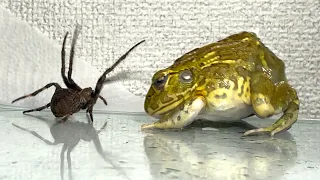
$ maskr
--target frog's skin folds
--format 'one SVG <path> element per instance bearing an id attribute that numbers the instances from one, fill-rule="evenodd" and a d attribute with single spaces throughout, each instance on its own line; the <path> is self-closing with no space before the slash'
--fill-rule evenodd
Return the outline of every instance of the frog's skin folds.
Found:
<path id="1" fill-rule="evenodd" d="M 266 118 L 277 114 L 284 113 L 275 123 L 270 126 L 246 131 L 243 135 L 250 135 L 264 133 L 268 133 L 272 136 L 275 134 L 288 129 L 297 121 L 299 109 L 299 99 L 296 91 L 288 82 L 285 73 L 285 66 L 282 60 L 280 59 L 264 45 L 254 33 L 248 32 L 241 32 L 221 40 L 203 47 L 192 50 L 176 60 L 170 67 L 160 70 L 153 75 L 152 84 L 146 96 L 144 107 L 146 112 L 150 115 L 160 120 L 150 124 L 143 124 L 141 129 L 158 128 L 162 129 L 177 128 L 182 128 L 188 125 L 197 119 L 204 119 L 216 121 L 232 120 L 233 121 L 242 119 L 252 115 L 256 115 L 260 118 Z"/>

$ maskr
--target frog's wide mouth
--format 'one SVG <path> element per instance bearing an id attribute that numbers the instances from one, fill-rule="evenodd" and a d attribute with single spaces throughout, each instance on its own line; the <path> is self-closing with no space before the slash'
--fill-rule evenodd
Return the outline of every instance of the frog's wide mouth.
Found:
<path id="1" fill-rule="evenodd" d="M 148 111 L 148 114 L 155 118 L 159 119 L 164 116 L 164 115 L 169 113 L 173 111 L 177 108 L 179 107 L 179 106 L 183 101 L 183 99 L 175 101 L 174 101 L 169 104 L 167 104 L 164 106 L 160 107 L 156 109 L 153 109 L 149 107 L 147 113 Z"/>

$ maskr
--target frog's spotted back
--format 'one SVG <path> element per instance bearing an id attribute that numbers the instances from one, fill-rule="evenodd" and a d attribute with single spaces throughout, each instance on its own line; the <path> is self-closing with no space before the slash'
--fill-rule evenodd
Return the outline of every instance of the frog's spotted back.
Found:
<path id="1" fill-rule="evenodd" d="M 248 52 L 255 52 L 259 45 L 259 41 L 255 34 L 247 32 L 241 32 L 241 33 L 230 36 L 217 42 L 212 43 L 207 45 L 200 48 L 197 48 L 187 53 L 181 57 L 174 61 L 174 63 L 171 67 L 171 69 L 177 68 L 181 68 L 181 66 L 196 66 L 202 68 L 212 65 L 212 63 L 221 63 L 221 60 L 231 60 L 226 63 L 233 63 L 230 61 L 238 60 L 239 55 L 243 59 L 247 59 L 252 54 L 248 54 Z"/>

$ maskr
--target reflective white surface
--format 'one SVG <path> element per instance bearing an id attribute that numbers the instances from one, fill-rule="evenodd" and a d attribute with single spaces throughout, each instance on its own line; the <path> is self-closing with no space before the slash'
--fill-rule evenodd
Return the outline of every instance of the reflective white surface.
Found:
<path id="1" fill-rule="evenodd" d="M 88 124 L 85 113 L 79 113 L 73 116 L 72 119 L 62 124 L 56 124 L 55 119 L 49 111 L 32 113 L 33 116 L 23 115 L 21 110 L 7 110 L 0 111 L 0 179 L 91 179 L 131 179 L 135 180 L 164 179 L 234 179 L 238 180 L 253 179 L 317 179 L 320 175 L 320 123 L 316 121 L 298 121 L 289 131 L 278 135 L 274 138 L 263 136 L 241 137 L 246 127 L 238 126 L 226 127 L 220 124 L 213 124 L 205 122 L 198 122 L 182 131 L 172 131 L 150 130 L 142 132 L 140 128 L 141 124 L 155 120 L 145 115 L 137 115 L 94 112 L 94 124 Z M 271 124 L 273 120 L 251 118 L 246 121 L 259 126 Z"/>

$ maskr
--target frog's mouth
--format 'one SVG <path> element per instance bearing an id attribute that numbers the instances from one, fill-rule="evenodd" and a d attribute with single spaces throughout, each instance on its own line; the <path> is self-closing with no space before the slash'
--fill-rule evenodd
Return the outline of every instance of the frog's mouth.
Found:
<path id="1" fill-rule="evenodd" d="M 170 104 L 167 104 L 155 110 L 151 110 L 153 109 L 149 108 L 149 114 L 150 115 L 155 118 L 159 119 L 163 117 L 165 115 L 174 111 L 182 105 L 183 105 L 184 99 L 179 99 L 181 100 L 171 102 Z"/>

